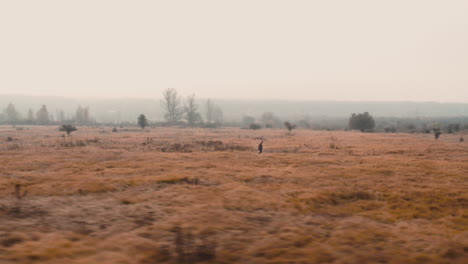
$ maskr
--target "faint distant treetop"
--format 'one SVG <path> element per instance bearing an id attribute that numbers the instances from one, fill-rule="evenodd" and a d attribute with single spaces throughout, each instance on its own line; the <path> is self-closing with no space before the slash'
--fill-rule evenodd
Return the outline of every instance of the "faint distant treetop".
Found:
<path id="1" fill-rule="evenodd" d="M 275 116 L 276 115 L 272 112 L 266 112 L 261 115 L 261 118 L 260 118 L 266 128 L 271 128 L 275 127 L 275 124 L 281 124 L 279 118 Z"/>
<path id="2" fill-rule="evenodd" d="M 252 124 L 255 123 L 255 118 L 251 116 L 243 116 L 242 121 L 242 125 L 246 127 L 248 127 Z"/>
<path id="3" fill-rule="evenodd" d="M 214 108 L 215 106 L 211 99 L 207 99 L 205 106 L 205 115 L 206 121 L 208 124 L 212 122 L 214 118 L 213 117 Z"/>
<path id="4" fill-rule="evenodd" d="M 9 103 L 7 107 L 4 111 L 7 117 L 9 123 L 14 124 L 18 121 L 20 117 L 19 113 L 16 109 L 15 105 L 11 103 Z"/>
<path id="5" fill-rule="evenodd" d="M 78 129 L 73 125 L 62 125 L 59 129 L 59 131 L 63 131 L 67 133 L 68 136 L 70 136 L 70 135 L 73 131 L 77 131 Z"/>
<path id="6" fill-rule="evenodd" d="M 189 95 L 184 103 L 185 120 L 186 119 L 189 126 L 194 126 L 198 123 L 202 121 L 202 117 L 198 111 L 198 106 L 195 101 L 195 95 Z"/>
<path id="7" fill-rule="evenodd" d="M 223 110 L 216 104 L 210 99 L 208 99 L 207 101 L 206 99 L 205 110 L 206 125 L 215 124 L 221 124 L 223 121 Z"/>
<path id="8" fill-rule="evenodd" d="M 75 119 L 78 124 L 86 124 L 90 123 L 90 114 L 89 107 L 82 107 L 80 104 L 76 110 Z"/>
<path id="9" fill-rule="evenodd" d="M 29 109 L 28 112 L 27 117 L 27 121 L 31 123 L 34 121 L 34 114 L 32 109 Z"/>
<path id="10" fill-rule="evenodd" d="M 362 131 L 373 129 L 375 126 L 375 122 L 373 118 L 367 111 L 366 112 L 357 114 L 353 113 L 351 117 L 349 119 L 349 128 L 352 129 L 356 129 Z"/>
<path id="11" fill-rule="evenodd" d="M 41 109 L 36 113 L 36 119 L 37 123 L 43 125 L 48 124 L 50 119 L 49 118 L 49 113 L 46 105 L 42 105 Z"/>
<path id="12" fill-rule="evenodd" d="M 256 130 L 261 129 L 261 126 L 258 124 L 253 123 L 249 125 L 249 129 Z"/>
<path id="13" fill-rule="evenodd" d="M 210 99 L 207 99 L 205 106 L 205 111 L 206 123 L 209 124 L 215 123 L 218 124 L 222 123 L 223 119 L 223 112 L 221 108 Z"/>

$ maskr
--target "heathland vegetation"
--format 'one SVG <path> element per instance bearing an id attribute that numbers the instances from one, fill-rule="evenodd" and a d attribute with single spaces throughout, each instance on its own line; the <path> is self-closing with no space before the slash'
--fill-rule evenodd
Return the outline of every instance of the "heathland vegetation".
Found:
<path id="1" fill-rule="evenodd" d="M 2 168 L 0 172 L 0 263 L 9 263 L 233 263 L 464 263 L 467 257 L 468 199 L 467 195 L 468 149 L 456 134 L 442 135 L 436 142 L 432 135 L 418 133 L 362 133 L 358 131 L 316 131 L 309 129 L 296 129 L 289 135 L 286 129 L 192 128 L 169 128 L 107 127 L 80 127 L 67 138 L 53 126 L 23 126 L 18 130 L 9 125 L 0 127 L 0 157 Z M 264 152 L 258 155 L 256 149 L 260 140 L 264 141 Z"/>
<path id="2" fill-rule="evenodd" d="M 468 257 L 467 147 L 464 138 L 468 123 L 466 117 L 403 118 L 374 116 L 372 112 L 355 111 L 338 118 L 297 118 L 270 111 L 255 115 L 241 114 L 237 121 L 227 118 L 222 104 L 215 100 L 198 100 L 194 94 L 183 98 L 175 89 L 166 89 L 162 100 L 153 106 L 162 112 L 162 119 L 154 120 L 145 112 L 137 113 L 129 121 L 105 123 L 94 117 L 92 108 L 79 106 L 71 114 L 59 109 L 54 116 L 44 104 L 36 111 L 30 108 L 25 116 L 12 102 L 5 106 L 0 127 L 0 263 L 126 263 L 130 264 L 171 263 L 344 263 L 464 263 Z M 263 153 L 257 154 L 258 142 L 263 142 Z"/>

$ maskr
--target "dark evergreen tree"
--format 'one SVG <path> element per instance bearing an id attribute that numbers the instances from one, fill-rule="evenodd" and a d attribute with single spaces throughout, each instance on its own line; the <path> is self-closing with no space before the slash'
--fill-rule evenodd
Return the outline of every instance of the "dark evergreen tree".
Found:
<path id="1" fill-rule="evenodd" d="M 143 114 L 141 114 L 138 118 L 137 124 L 143 129 L 148 126 L 148 121 L 145 115 Z"/>

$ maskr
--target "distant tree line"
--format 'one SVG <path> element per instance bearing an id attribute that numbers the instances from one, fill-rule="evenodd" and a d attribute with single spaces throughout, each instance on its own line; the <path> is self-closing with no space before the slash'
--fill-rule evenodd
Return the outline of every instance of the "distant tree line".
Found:
<path id="1" fill-rule="evenodd" d="M 295 116 L 286 116 L 281 112 L 266 111 L 260 114 L 245 114 L 242 118 L 225 120 L 223 111 L 219 105 L 211 99 L 200 100 L 193 94 L 183 97 L 175 88 L 170 88 L 163 91 L 159 106 L 155 105 L 153 109 L 160 109 L 164 120 L 152 120 L 142 112 L 145 121 L 139 116 L 135 115 L 133 121 L 106 123 L 98 123 L 93 117 L 89 107 L 78 106 L 75 111 L 66 113 L 60 109 L 56 109 L 53 114 L 45 104 L 37 109 L 30 108 L 24 113 L 19 112 L 14 104 L 10 103 L 0 110 L 0 124 L 23 125 L 57 125 L 69 124 L 82 126 L 87 125 L 138 126 L 144 128 L 151 126 L 204 127 L 206 128 L 223 126 L 257 130 L 267 128 L 286 128 L 289 134 L 296 128 L 333 131 L 331 130 L 357 130 L 365 132 L 406 133 L 432 133 L 443 134 L 458 133 L 464 130 L 468 130 L 468 117 L 442 117 L 434 118 L 428 117 L 410 118 L 388 117 L 374 117 L 368 112 L 350 114 L 348 117 L 329 117 L 325 113 L 313 116 L 306 114 Z"/>
<path id="2" fill-rule="evenodd" d="M 94 119 L 91 117 L 89 107 L 85 107 L 79 106 L 78 107 L 75 113 L 69 114 L 67 118 L 63 110 L 57 110 L 55 115 L 50 113 L 46 105 L 43 105 L 36 111 L 30 108 L 24 116 L 18 111 L 13 103 L 9 103 L 0 115 L 0 124 L 23 125 L 54 125 L 63 123 L 67 123 L 81 125 L 90 125 L 96 123 Z"/>

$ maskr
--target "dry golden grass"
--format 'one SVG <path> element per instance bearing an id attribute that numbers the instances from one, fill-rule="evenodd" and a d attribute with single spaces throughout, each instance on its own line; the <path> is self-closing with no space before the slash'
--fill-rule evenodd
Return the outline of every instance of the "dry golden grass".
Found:
<path id="1" fill-rule="evenodd" d="M 323 132 L 299 130 L 289 137 L 285 130 L 197 129 L 160 128 L 143 131 L 132 129 L 111 134 L 111 128 L 81 128 L 69 138 L 62 138 L 56 127 L 26 127 L 23 131 L 4 126 L 0 130 L 0 263 L 285 263 L 466 263 L 468 256 L 468 143 L 459 143 L 457 135 L 442 135 L 438 142 L 431 135 L 413 134 L 365 134 L 354 132 Z M 262 136 L 264 140 L 265 153 L 258 155 L 255 148 Z M 18 199 L 14 193 L 16 184 L 21 184 L 22 199 Z M 185 249 L 186 258 L 180 257 Z"/>

